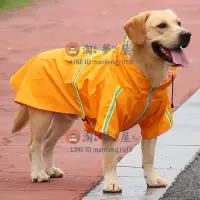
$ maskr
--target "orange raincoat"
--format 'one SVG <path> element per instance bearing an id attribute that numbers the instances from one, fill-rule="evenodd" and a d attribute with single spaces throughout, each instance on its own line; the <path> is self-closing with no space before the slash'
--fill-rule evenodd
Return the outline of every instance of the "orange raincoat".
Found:
<path id="1" fill-rule="evenodd" d="M 66 49 L 56 49 L 41 53 L 37 55 L 29 61 L 10 78 L 11 84 L 16 94 L 15 102 L 28 105 L 40 109 L 55 112 L 70 114 L 76 114 L 87 118 L 88 122 L 84 122 L 84 128 L 86 132 L 93 133 L 100 137 L 102 133 L 108 135 L 117 140 L 119 133 L 132 125 L 140 116 L 145 108 L 148 95 L 151 87 L 148 81 L 130 61 L 127 55 L 123 53 L 123 46 L 121 43 L 116 49 L 112 49 L 106 53 L 100 50 L 98 50 L 92 54 L 86 53 L 84 48 L 80 48 L 79 54 L 75 56 L 71 56 L 67 54 Z M 143 139 L 153 138 L 162 134 L 170 129 L 173 123 L 172 116 L 172 112 L 168 95 L 167 88 L 171 83 L 171 75 L 164 82 L 153 94 L 150 106 L 146 114 L 139 123 Z M 176 76 L 177 68 L 170 67 L 168 71 Z"/>

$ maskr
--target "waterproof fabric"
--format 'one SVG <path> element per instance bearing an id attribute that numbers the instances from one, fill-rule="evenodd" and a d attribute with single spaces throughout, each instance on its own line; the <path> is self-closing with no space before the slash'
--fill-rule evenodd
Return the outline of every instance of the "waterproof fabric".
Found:
<path id="1" fill-rule="evenodd" d="M 94 133 L 101 138 L 102 134 L 106 134 L 117 140 L 119 133 L 132 125 L 140 116 L 144 110 L 146 105 L 148 95 L 151 89 L 149 82 L 130 61 L 128 56 L 124 53 L 122 43 L 118 47 L 107 52 L 97 50 L 91 54 L 86 52 L 84 48 L 80 48 L 78 56 L 71 56 L 67 54 L 66 49 L 56 49 L 41 53 L 30 60 L 12 76 L 10 80 L 12 87 L 16 93 L 16 97 L 14 101 L 17 103 L 24 104 L 40 109 L 55 112 L 70 114 L 76 114 L 87 118 L 89 121 L 84 123 L 85 132 Z M 166 79 L 162 84 L 153 94 L 150 106 L 146 114 L 139 123 L 141 130 L 141 134 L 144 139 L 157 137 L 170 129 L 173 123 L 172 116 L 172 112 L 168 95 L 167 88 L 171 83 L 171 75 L 176 76 L 177 68 L 170 67 Z"/>

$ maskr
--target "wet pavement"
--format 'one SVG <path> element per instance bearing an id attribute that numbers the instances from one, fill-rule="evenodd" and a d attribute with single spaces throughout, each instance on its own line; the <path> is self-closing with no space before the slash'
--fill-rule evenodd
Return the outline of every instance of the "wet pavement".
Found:
<path id="1" fill-rule="evenodd" d="M 190 185 L 195 184 L 197 189 L 200 184 L 197 180 L 199 180 L 200 174 L 200 170 L 198 170 L 198 165 L 200 165 L 199 157 L 192 166 L 187 168 L 187 170 L 176 184 L 176 185 L 171 188 L 170 187 L 175 180 L 176 177 L 192 162 L 200 148 L 200 98 L 200 89 L 195 94 L 182 105 L 174 114 L 174 127 L 167 133 L 159 137 L 156 149 L 155 166 L 157 170 L 169 183 L 169 190 L 163 199 L 172 200 L 186 200 L 200 199 L 199 193 L 200 195 L 200 189 L 196 194 L 195 191 L 190 190 L 191 194 L 193 192 L 194 198 L 188 194 L 186 188 L 191 188 Z M 157 200 L 165 194 L 167 188 L 151 189 L 147 189 L 145 181 L 143 177 L 143 171 L 141 167 L 141 156 L 140 145 L 138 145 L 118 163 L 118 175 L 123 187 L 123 191 L 122 194 L 102 194 L 102 181 L 82 200 L 127 200 L 131 199 L 138 200 Z M 187 193 L 187 198 L 180 198 L 181 192 L 183 196 L 183 192 Z M 187 179 L 189 175 L 191 180 Z M 178 188 L 176 194 L 174 191 Z M 195 182 L 191 182 L 196 178 Z"/>

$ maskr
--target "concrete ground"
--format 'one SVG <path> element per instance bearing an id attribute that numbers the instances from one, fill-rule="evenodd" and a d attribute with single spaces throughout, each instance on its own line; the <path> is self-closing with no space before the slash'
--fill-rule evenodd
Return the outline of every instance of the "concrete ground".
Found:
<path id="1" fill-rule="evenodd" d="M 200 183 L 199 182 L 200 167 L 199 155 L 197 157 L 192 166 L 186 168 L 186 172 L 181 173 L 181 175 L 177 180 L 177 182 L 170 187 L 179 173 L 183 171 L 193 160 L 200 149 L 200 136 L 199 132 L 200 124 L 199 120 L 200 118 L 200 90 L 199 90 L 179 108 L 174 112 L 174 126 L 168 133 L 159 137 L 158 144 L 156 148 L 155 167 L 162 176 L 167 180 L 169 184 L 167 193 L 165 194 L 167 188 L 147 189 L 145 181 L 143 177 L 143 170 L 141 167 L 141 156 L 140 145 L 133 149 L 133 151 L 127 154 L 118 164 L 118 176 L 123 186 L 123 190 L 122 194 L 112 195 L 102 194 L 102 182 L 89 193 L 83 200 L 128 200 L 132 199 L 137 200 L 157 200 L 164 195 L 163 200 L 186 200 L 200 199 L 198 195 Z M 195 187 L 191 186 L 195 185 Z"/>
<path id="2" fill-rule="evenodd" d="M 79 152 L 72 152 L 71 146 L 67 143 L 65 138 L 62 138 L 56 149 L 56 164 L 64 170 L 65 174 L 64 179 L 54 180 L 46 184 L 33 184 L 30 180 L 30 164 L 27 151 L 27 144 L 29 136 L 27 128 L 20 135 L 14 136 L 11 135 L 11 125 L 17 106 L 13 103 L 14 95 L 9 83 L 9 78 L 29 59 L 39 52 L 54 48 L 64 47 L 70 42 L 74 41 L 80 45 L 96 45 L 101 48 L 103 44 L 108 43 L 111 45 L 116 45 L 122 41 L 124 34 L 122 26 L 127 20 L 142 11 L 154 9 L 161 9 L 170 8 L 174 9 L 183 21 L 185 26 L 192 32 L 192 40 L 187 52 L 193 62 L 189 68 L 184 69 L 180 69 L 178 76 L 175 83 L 175 109 L 178 107 L 200 87 L 199 70 L 199 50 L 200 42 L 199 38 L 200 32 L 199 26 L 200 8 L 200 2 L 196 0 L 191 1 L 181 0 L 174 1 L 174 0 L 163 1 L 155 0 L 148 1 L 144 0 L 128 0 L 124 1 L 116 0 L 110 0 L 94 1 L 90 0 L 84 1 L 75 0 L 71 1 L 61 0 L 42 0 L 35 5 L 20 9 L 0 16 L 1 29 L 0 34 L 0 95 L 1 93 L 0 103 L 0 199 L 11 200 L 25 199 L 52 200 L 56 198 L 73 200 L 80 199 L 90 190 L 96 185 L 101 178 L 102 173 L 101 168 L 101 162 L 102 158 L 101 153 Z M 100 147 L 100 141 L 93 141 L 86 139 L 83 130 L 81 121 L 79 121 L 72 127 L 81 133 L 81 139 L 77 146 L 82 147 Z M 128 144 L 129 147 L 133 147 L 138 143 L 140 134 L 139 129 L 136 127 L 129 131 L 129 136 L 136 139 Z M 163 148 L 163 157 L 167 151 L 173 154 L 178 149 L 173 146 L 169 148 Z M 141 187 L 133 189 L 133 191 L 138 190 L 145 194 L 143 178 L 141 181 Z M 119 154 L 119 159 L 123 157 L 128 152 L 123 152 Z M 127 146 L 127 143 L 119 142 L 119 147 Z M 133 152 L 139 157 L 138 146 Z M 142 170 L 138 169 L 138 176 L 141 177 Z M 197 149 L 195 147 L 185 147 L 193 149 L 195 153 Z M 167 173 L 164 169 L 161 173 Z M 136 175 L 132 174 L 129 179 Z M 192 141 L 195 145 L 196 140 Z M 130 167 L 127 170 L 131 171 Z M 126 174 L 123 176 L 130 176 Z"/>

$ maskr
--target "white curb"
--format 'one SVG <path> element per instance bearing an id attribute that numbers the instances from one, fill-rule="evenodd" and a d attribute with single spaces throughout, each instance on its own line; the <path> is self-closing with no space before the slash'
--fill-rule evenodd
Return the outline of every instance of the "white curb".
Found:
<path id="1" fill-rule="evenodd" d="M 168 181 L 169 185 L 168 188 L 172 184 L 177 176 L 193 159 L 195 155 L 200 149 L 200 89 L 195 94 L 188 99 L 181 107 L 177 109 L 173 115 L 174 119 L 174 125 L 172 129 L 167 133 L 159 137 L 158 142 L 156 149 L 155 166 L 160 174 Z M 122 194 L 102 194 L 102 181 L 81 200 L 128 200 L 132 199 L 137 200 L 158 200 L 165 193 L 167 188 L 151 189 L 147 189 L 145 181 L 143 177 L 143 171 L 141 167 L 141 149 L 139 143 L 133 150 L 133 151 L 127 154 L 118 164 L 117 170 L 118 172 L 118 176 L 123 188 Z"/>

